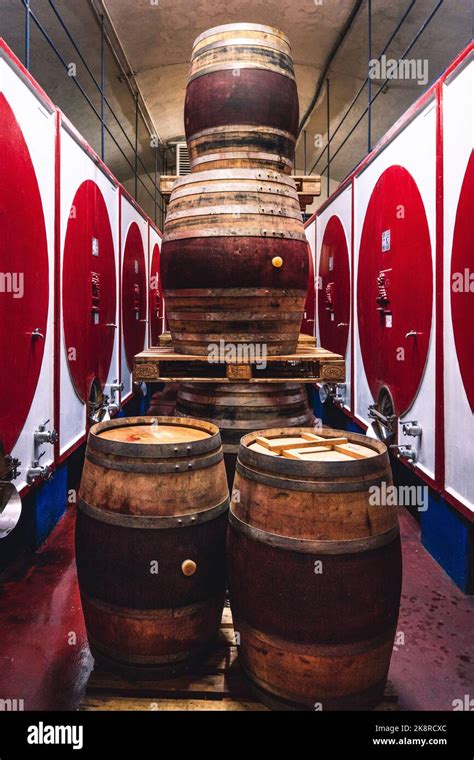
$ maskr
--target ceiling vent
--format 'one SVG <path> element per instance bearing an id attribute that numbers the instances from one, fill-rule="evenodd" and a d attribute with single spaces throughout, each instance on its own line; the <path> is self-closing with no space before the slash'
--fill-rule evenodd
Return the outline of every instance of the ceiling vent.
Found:
<path id="1" fill-rule="evenodd" d="M 191 173 L 191 170 L 189 154 L 186 142 L 181 142 L 176 144 L 176 168 L 178 176 L 186 175 Z"/>

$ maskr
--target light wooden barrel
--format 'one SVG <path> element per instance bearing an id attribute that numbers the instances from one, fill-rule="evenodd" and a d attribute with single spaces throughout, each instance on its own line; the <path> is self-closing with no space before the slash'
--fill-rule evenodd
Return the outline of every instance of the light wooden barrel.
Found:
<path id="1" fill-rule="evenodd" d="M 202 383 L 180 383 L 178 389 L 176 411 L 177 415 L 209 420 L 219 427 L 223 445 L 225 463 L 229 487 L 230 490 L 234 479 L 236 462 L 240 439 L 250 432 L 278 426 L 284 427 L 312 425 L 314 419 L 304 385 L 300 383 L 249 384 L 241 383 Z"/>
<path id="2" fill-rule="evenodd" d="M 398 616 L 401 587 L 401 552 L 396 507 L 370 504 L 371 488 L 393 483 L 385 444 L 361 435 L 326 429 L 317 432 L 320 438 L 345 438 L 350 443 L 332 447 L 302 439 L 314 436 L 314 429 L 293 428 L 272 430 L 247 435 L 241 441 L 230 513 L 227 551 L 230 593 L 235 632 L 240 641 L 239 660 L 265 704 L 278 709 L 332 710 L 337 709 L 369 709 L 381 701 L 389 667 Z M 267 441 L 261 448 L 256 442 L 260 435 Z M 281 446 L 277 452 L 266 447 Z"/>
<path id="3" fill-rule="evenodd" d="M 268 355 L 293 353 L 296 349 L 306 296 L 308 280 L 307 244 L 296 189 L 292 179 L 270 171 L 242 169 L 203 172 L 181 178 L 174 184 L 165 225 L 161 256 L 162 278 L 167 309 L 167 317 L 174 348 L 178 353 L 208 355 L 210 345 L 218 344 L 224 338 L 228 344 L 265 344 Z"/>
<path id="4" fill-rule="evenodd" d="M 220 622 L 226 585 L 225 562 L 225 539 L 228 505 L 228 493 L 220 435 L 215 425 L 202 421 L 169 417 L 157 417 L 158 425 L 146 417 L 114 420 L 95 425 L 90 431 L 79 497 L 76 534 L 76 553 L 79 583 L 89 643 L 93 655 L 104 666 L 134 677 L 153 678 L 173 674 L 190 665 L 206 651 L 216 637 Z"/>
<path id="5" fill-rule="evenodd" d="M 185 105 L 185 127 L 192 172 L 229 167 L 254 167 L 269 168 L 288 174 L 292 172 L 299 116 L 298 99 L 289 39 L 282 32 L 272 27 L 256 24 L 230 24 L 210 29 L 199 36 L 194 42 Z"/>

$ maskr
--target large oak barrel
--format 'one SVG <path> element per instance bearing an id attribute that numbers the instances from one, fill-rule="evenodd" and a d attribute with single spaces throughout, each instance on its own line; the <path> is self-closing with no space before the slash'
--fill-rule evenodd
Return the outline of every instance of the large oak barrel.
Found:
<path id="1" fill-rule="evenodd" d="M 328 429 L 320 430 L 296 428 L 271 430 L 247 435 L 241 441 L 229 518 L 228 559 L 230 594 L 235 630 L 240 640 L 239 659 L 264 703 L 279 709 L 367 709 L 376 705 L 383 697 L 398 616 L 401 587 L 401 553 L 396 507 L 383 505 L 383 488 L 392 484 L 388 454 L 385 444 L 365 436 Z M 381 495 L 382 505 L 373 504 L 377 494 Z"/>
<path id="2" fill-rule="evenodd" d="M 181 383 L 178 387 L 176 415 L 209 420 L 219 427 L 223 445 L 225 463 L 229 487 L 231 489 L 235 473 L 235 467 L 240 439 L 249 432 L 276 427 L 306 426 L 313 424 L 314 417 L 309 405 L 307 394 L 303 383 L 256 383 L 252 384 L 238 383 Z"/>
<path id="3" fill-rule="evenodd" d="M 307 246 L 296 189 L 292 179 L 273 172 L 244 169 L 203 172 L 181 178 L 174 184 L 165 225 L 161 255 L 162 277 L 167 309 L 167 317 L 174 348 L 177 352 L 204 355 L 208 354 L 210 344 L 218 344 L 221 339 L 233 344 L 264 344 L 269 355 L 293 353 L 296 349 L 308 285 L 308 267 Z"/>
<path id="4" fill-rule="evenodd" d="M 105 666 L 135 677 L 154 677 L 173 674 L 186 667 L 205 652 L 216 636 L 220 622 L 226 585 L 225 568 L 225 539 L 228 505 L 228 493 L 220 435 L 216 426 L 203 421 L 159 416 L 154 422 L 148 418 L 130 418 L 104 422 L 91 428 L 80 490 L 76 534 L 76 554 L 80 590 L 90 648 L 95 658 Z"/>
<path id="5" fill-rule="evenodd" d="M 299 115 L 297 91 L 289 40 L 282 32 L 272 27 L 256 24 L 230 24 L 213 28 L 200 35 L 194 43 L 185 104 L 185 127 L 192 171 L 231 167 L 267 167 L 290 175 L 293 167 Z"/>

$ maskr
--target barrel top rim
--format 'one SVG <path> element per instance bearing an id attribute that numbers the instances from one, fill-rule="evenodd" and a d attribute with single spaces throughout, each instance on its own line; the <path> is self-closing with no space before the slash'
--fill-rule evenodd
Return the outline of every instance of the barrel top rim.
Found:
<path id="1" fill-rule="evenodd" d="M 88 447 L 93 450 L 105 453 L 139 457 L 163 457 L 168 458 L 176 452 L 182 454 L 185 448 L 186 455 L 204 453 L 220 447 L 221 441 L 219 428 L 211 422 L 188 417 L 152 415 L 146 416 L 119 418 L 98 423 L 89 428 Z M 131 442 L 111 440 L 104 438 L 100 435 L 103 431 L 117 428 L 140 426 L 152 426 L 156 420 L 163 425 L 197 429 L 209 433 L 207 437 L 197 440 L 184 442 L 156 443 Z"/>
<path id="2" fill-rule="evenodd" d="M 291 45 L 288 36 L 278 28 L 268 25 L 246 22 L 240 22 L 221 25 L 209 28 L 196 37 L 193 43 L 193 48 L 197 46 L 204 39 L 220 32 L 233 31 L 237 32 L 254 30 L 269 33 L 285 41 L 285 42 L 291 49 Z"/>
<path id="3" fill-rule="evenodd" d="M 178 178 L 173 185 L 173 190 L 189 184 L 202 184 L 207 181 L 220 180 L 228 180 L 232 181 L 247 180 L 273 182 L 289 186 L 294 188 L 294 180 L 291 176 L 269 169 L 244 168 L 237 167 L 233 168 L 229 168 L 206 170 L 194 173 L 188 174 Z"/>

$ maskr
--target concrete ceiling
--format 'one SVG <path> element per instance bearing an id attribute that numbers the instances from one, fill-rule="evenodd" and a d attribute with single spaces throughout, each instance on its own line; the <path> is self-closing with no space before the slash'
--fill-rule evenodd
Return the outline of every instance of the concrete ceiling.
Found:
<path id="1" fill-rule="evenodd" d="M 31 6 L 66 62 L 74 62 L 77 67 L 77 79 L 96 108 L 100 110 L 100 94 L 52 10 L 53 5 L 59 12 L 97 80 L 100 76 L 100 29 L 93 8 L 109 17 L 136 83 L 156 132 L 164 142 L 180 139 L 184 136 L 183 114 L 185 90 L 193 41 L 202 31 L 219 24 L 248 21 L 278 26 L 290 37 L 295 65 L 301 116 L 311 102 L 329 54 L 357 0 L 226 0 L 108 0 L 31 0 Z M 408 16 L 387 52 L 388 57 L 401 56 L 435 8 L 441 6 L 408 55 L 427 62 L 429 82 L 433 81 L 471 39 L 472 17 L 471 0 L 379 0 L 372 0 L 373 55 L 378 56 L 408 8 Z M 100 122 L 33 23 L 31 43 L 31 71 L 56 104 L 62 109 L 96 150 L 100 152 Z M 108 99 L 123 127 L 118 126 L 110 110 L 106 108 L 106 122 L 118 143 L 106 134 L 105 158 L 114 173 L 133 191 L 133 145 L 135 138 L 135 108 L 132 94 L 110 49 L 106 47 L 105 86 Z M 332 135 L 364 79 L 367 71 L 367 4 L 365 0 L 328 71 L 330 82 L 330 130 Z M 373 106 L 372 131 L 374 144 L 425 89 L 412 80 L 390 82 Z M 310 172 L 327 141 L 325 88 L 305 125 L 306 139 L 302 132 L 297 147 L 296 173 Z M 367 151 L 367 119 L 363 118 L 360 124 L 331 165 L 330 191 L 334 189 Z M 21 59 L 24 55 L 24 8 L 22 0 L 0 0 L 0 33 Z M 336 152 L 367 104 L 366 88 L 331 144 L 331 155 Z M 151 150 L 148 131 L 140 119 L 138 142 L 141 159 L 149 172 L 154 173 L 155 152 Z M 147 192 L 139 185 L 139 200 L 152 215 L 152 186 Z M 326 156 L 315 167 L 315 172 L 325 174 Z M 325 180 L 321 200 L 326 197 L 327 184 Z M 374 92 L 381 83 L 373 82 Z M 150 183 L 139 166 L 139 173 Z"/>
<path id="2" fill-rule="evenodd" d="M 288 35 L 292 46 L 300 103 L 300 112 L 304 113 L 312 98 L 319 73 L 330 50 L 353 5 L 354 0 L 333 0 L 319 4 L 312 0 L 299 0 L 292 2 L 285 0 L 231 0 L 227 3 L 220 0 L 157 0 L 156 5 L 147 0 L 135 0 L 132 13 L 129 0 L 103 0 L 126 53 L 151 116 L 162 139 L 169 140 L 182 137 L 184 133 L 183 111 L 185 90 L 193 42 L 200 33 L 213 26 L 229 23 L 242 22 L 266 24 L 278 27 Z"/>
<path id="3" fill-rule="evenodd" d="M 103 0 L 131 66 L 150 115 L 162 140 L 167 141 L 182 138 L 184 133 L 183 114 L 185 90 L 193 41 L 202 31 L 215 25 L 237 22 L 253 22 L 273 25 L 283 30 L 291 41 L 302 117 L 313 98 L 323 67 L 355 4 L 355 0 L 230 0 L 226 4 L 219 0 L 135 0 L 132 10 L 130 0 Z M 471 0 L 445 0 L 409 55 L 427 61 L 429 82 L 433 81 L 463 46 L 469 42 L 472 19 Z M 363 4 L 328 73 L 331 83 L 331 134 L 336 127 L 367 74 L 367 2 Z M 372 0 L 372 51 L 378 57 L 406 10 L 410 8 L 406 21 L 387 51 L 388 58 L 401 56 L 437 5 L 437 0 L 390 0 Z M 423 91 L 424 86 L 409 80 L 390 83 L 373 107 L 373 145 Z M 296 166 L 297 172 L 310 171 L 321 152 L 318 141 L 325 145 L 327 140 L 325 90 L 306 124 L 306 160 L 304 153 L 304 134 L 299 135 Z M 331 167 L 332 187 L 347 174 L 367 151 L 367 119 L 363 119 L 346 146 L 342 148 Z M 331 146 L 333 154 L 367 105 L 367 93 L 364 92 Z M 314 171 L 321 172 L 327 161 L 321 160 Z M 382 82 L 373 82 L 374 93 Z"/>

